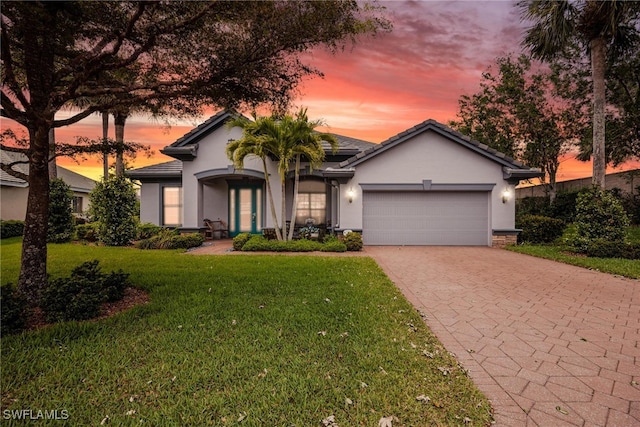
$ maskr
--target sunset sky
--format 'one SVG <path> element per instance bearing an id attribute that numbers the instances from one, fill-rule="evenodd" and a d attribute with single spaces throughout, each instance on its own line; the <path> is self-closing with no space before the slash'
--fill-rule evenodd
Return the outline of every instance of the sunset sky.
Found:
<path id="1" fill-rule="evenodd" d="M 387 7 L 387 15 L 394 25 L 393 31 L 380 37 L 363 39 L 355 46 L 335 55 L 319 50 L 305 54 L 308 63 L 321 70 L 326 77 L 304 80 L 295 107 L 307 107 L 310 118 L 325 120 L 328 131 L 378 143 L 429 118 L 445 123 L 456 118 L 458 100 L 462 94 L 472 94 L 478 90 L 481 74 L 499 56 L 521 52 L 520 43 L 525 26 L 520 20 L 513 1 L 389 1 L 380 3 Z M 208 117 L 204 116 L 198 119 L 173 123 L 169 129 L 162 123 L 155 123 L 146 117 L 131 117 L 125 128 L 125 140 L 150 145 L 154 153 L 150 159 L 140 155 L 133 163 L 135 167 L 172 160 L 158 152 L 161 148 L 171 143 Z M 101 118 L 97 114 L 73 126 L 56 129 L 56 140 L 72 141 L 75 136 L 101 137 Z M 591 164 L 565 159 L 557 176 L 559 181 L 591 175 Z M 69 159 L 60 159 L 58 164 L 97 179 L 101 173 L 100 159 L 90 159 L 79 164 Z M 8 120 L 2 119 L 2 128 L 10 125 Z M 61 112 L 56 118 L 67 116 L 69 112 Z M 639 167 L 637 162 L 624 167 Z"/>

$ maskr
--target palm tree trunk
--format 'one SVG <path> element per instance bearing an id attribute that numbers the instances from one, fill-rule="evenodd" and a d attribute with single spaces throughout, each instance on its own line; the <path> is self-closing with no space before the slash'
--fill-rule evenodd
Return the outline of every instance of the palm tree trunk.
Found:
<path id="1" fill-rule="evenodd" d="M 116 162 L 115 173 L 116 177 L 124 177 L 124 161 L 123 157 L 124 151 L 124 130 L 125 124 L 128 114 L 121 112 L 115 112 L 114 115 L 115 135 L 116 145 Z"/>
<path id="2" fill-rule="evenodd" d="M 594 102 L 593 107 L 593 171 L 592 182 L 594 186 L 604 189 L 605 185 L 606 164 L 605 147 L 605 66 L 606 47 L 605 41 L 602 37 L 598 37 L 590 41 L 591 49 L 591 63 L 592 73 Z"/>
<path id="3" fill-rule="evenodd" d="M 285 241 L 287 237 L 286 220 L 286 175 L 281 177 L 281 204 L 282 236 Z"/>
<path id="4" fill-rule="evenodd" d="M 293 195 L 293 200 L 291 220 L 291 227 L 290 227 L 288 240 L 293 240 L 293 236 L 295 221 L 297 214 L 297 204 L 298 194 L 299 180 L 300 158 L 299 153 L 296 157 L 295 169 L 295 173 Z"/>
<path id="5" fill-rule="evenodd" d="M 109 111 L 102 111 L 102 120 L 103 142 L 104 147 L 103 158 L 103 174 L 104 180 L 107 180 L 109 176 L 109 151 L 107 148 L 108 133 L 109 119 Z"/>
<path id="6" fill-rule="evenodd" d="M 266 159 L 263 157 L 262 159 L 266 182 L 269 201 L 271 212 L 273 219 L 275 228 L 276 236 L 279 241 L 283 240 L 278 220 L 277 216 L 274 202 L 273 197 L 272 190 L 269 178 L 269 174 L 267 168 Z"/>

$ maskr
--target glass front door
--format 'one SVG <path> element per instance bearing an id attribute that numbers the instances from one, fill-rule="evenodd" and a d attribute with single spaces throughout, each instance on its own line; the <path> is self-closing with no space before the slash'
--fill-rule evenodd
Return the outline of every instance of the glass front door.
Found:
<path id="1" fill-rule="evenodd" d="M 230 184 L 229 191 L 229 232 L 231 237 L 241 233 L 250 233 L 255 234 L 261 232 L 262 226 L 262 184 Z"/>

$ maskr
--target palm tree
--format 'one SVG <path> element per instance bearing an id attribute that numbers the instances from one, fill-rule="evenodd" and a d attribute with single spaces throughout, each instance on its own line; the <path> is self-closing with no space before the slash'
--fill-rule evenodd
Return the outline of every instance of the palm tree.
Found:
<path id="1" fill-rule="evenodd" d="M 593 91 L 593 184 L 604 189 L 606 168 L 605 143 L 605 71 L 607 60 L 607 53 L 613 54 L 626 44 L 630 33 L 638 31 L 633 26 L 633 20 L 638 18 L 640 11 L 639 3 L 616 0 L 607 1 L 585 0 L 577 1 L 561 0 L 525 0 L 518 3 L 524 19 L 533 21 L 533 25 L 528 29 L 523 43 L 530 51 L 533 56 L 542 60 L 548 60 L 558 56 L 567 55 L 572 48 L 578 47 L 590 55 Z"/>
<path id="2" fill-rule="evenodd" d="M 270 207 L 275 226 L 276 236 L 278 240 L 283 240 L 283 238 L 276 213 L 266 160 L 270 156 L 277 151 L 278 139 L 278 131 L 277 127 L 272 119 L 267 117 L 258 118 L 255 112 L 253 115 L 254 121 L 251 121 L 241 116 L 234 118 L 227 123 L 228 128 L 238 127 L 243 130 L 243 138 L 229 142 L 226 148 L 226 152 L 229 159 L 233 161 L 234 167 L 241 169 L 244 167 L 244 162 L 245 158 L 252 155 L 261 159 L 265 176 Z"/>
<path id="3" fill-rule="evenodd" d="M 291 155 L 295 158 L 294 177 L 294 184 L 292 212 L 291 217 L 292 225 L 289 230 L 288 240 L 292 240 L 294 231 L 293 222 L 296 219 L 301 158 L 304 157 L 309 163 L 310 170 L 321 166 L 325 157 L 325 153 L 322 144 L 323 140 L 329 143 L 334 153 L 338 150 L 338 141 L 333 135 L 315 132 L 315 128 L 324 124 L 318 120 L 309 122 L 306 109 L 301 109 L 297 114 L 295 119 L 292 123 L 291 132 L 291 138 L 292 144 L 290 148 Z"/>
<path id="4" fill-rule="evenodd" d="M 253 155 L 262 160 L 267 182 L 267 191 L 278 240 L 291 240 L 293 236 L 293 225 L 287 232 L 285 219 L 286 215 L 286 182 L 291 163 L 295 163 L 294 169 L 295 173 L 292 214 L 292 221 L 295 219 L 299 178 L 300 164 L 303 158 L 309 162 L 311 169 L 320 166 L 324 160 L 324 150 L 321 141 L 327 141 L 335 152 L 338 146 L 338 141 L 332 135 L 315 132 L 315 128 L 322 125 L 322 121 L 309 121 L 305 110 L 300 110 L 295 117 L 286 114 L 281 117 L 257 117 L 254 112 L 254 121 L 249 121 L 243 118 L 232 119 L 228 124 L 229 127 L 239 127 L 243 129 L 243 138 L 230 142 L 227 148 L 227 154 L 236 167 L 242 167 L 246 156 Z M 266 161 L 267 157 L 274 159 L 277 163 L 277 167 L 281 185 L 281 223 L 278 223 L 275 206 L 269 181 Z"/>

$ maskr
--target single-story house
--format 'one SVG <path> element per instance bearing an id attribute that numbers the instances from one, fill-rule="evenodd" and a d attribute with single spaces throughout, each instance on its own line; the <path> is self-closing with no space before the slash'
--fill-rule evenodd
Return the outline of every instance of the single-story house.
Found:
<path id="1" fill-rule="evenodd" d="M 28 182 L 0 170 L 0 218 L 3 220 L 24 220 L 26 215 L 28 188 Z M 81 216 L 85 214 L 89 206 L 89 194 L 96 185 L 95 181 L 87 177 L 60 166 L 57 166 L 57 177 L 63 179 L 73 192 L 72 206 L 73 212 L 76 216 Z M 18 153 L 0 150 L 1 158 L 2 163 L 7 164 L 26 158 Z M 26 163 L 14 165 L 14 169 L 28 175 L 29 169 Z"/>
<path id="2" fill-rule="evenodd" d="M 340 149 L 333 154 L 327 143 L 325 163 L 322 168 L 302 171 L 296 218 L 285 218 L 300 227 L 310 218 L 328 230 L 339 233 L 348 230 L 362 232 L 365 245 L 474 245 L 489 246 L 515 240 L 518 232 L 515 228 L 514 186 L 521 180 L 540 176 L 540 170 L 530 168 L 433 120 L 427 120 L 379 144 L 336 135 Z M 247 158 L 243 169 L 235 169 L 225 153 L 227 143 L 242 136 L 240 128 L 229 129 L 224 125 L 233 115 L 222 111 L 160 151 L 175 160 L 129 171 L 128 176 L 141 182 L 141 220 L 159 225 L 180 227 L 184 231 L 202 230 L 204 219 L 219 220 L 227 223 L 231 237 L 242 232 L 259 233 L 265 228 L 274 226 L 267 200 L 265 181 L 270 180 L 276 207 L 280 206 L 281 197 L 292 200 L 292 185 L 287 185 L 286 195 L 280 194 L 280 184 L 275 162 L 269 162 L 266 177 L 261 161 L 254 157 Z"/>

